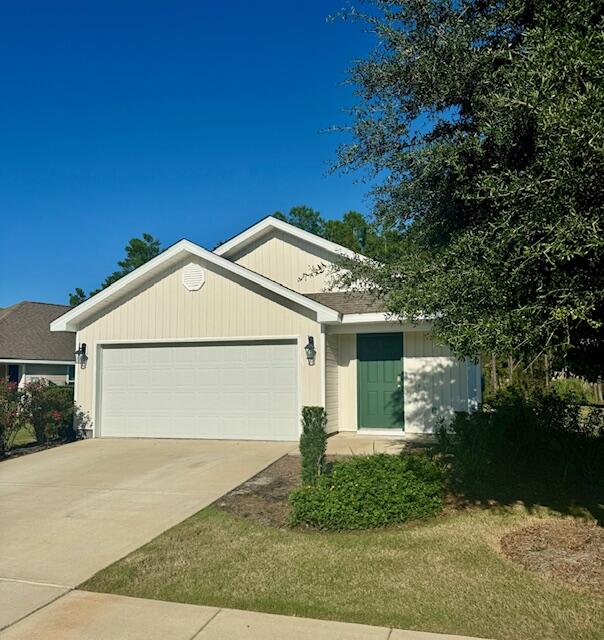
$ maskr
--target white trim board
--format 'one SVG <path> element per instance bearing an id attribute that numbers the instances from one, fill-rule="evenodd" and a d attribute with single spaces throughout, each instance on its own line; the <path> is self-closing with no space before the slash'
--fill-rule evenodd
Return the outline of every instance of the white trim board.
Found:
<path id="1" fill-rule="evenodd" d="M 341 256 L 348 258 L 367 259 L 366 257 L 338 244 L 325 239 L 312 233 L 303 230 L 279 219 L 269 216 L 260 221 L 219 246 L 213 252 L 220 256 L 227 256 L 244 247 L 258 238 L 261 237 L 273 229 L 282 231 L 290 235 L 335 254 Z"/>
<path id="2" fill-rule="evenodd" d="M 19 359 L 0 359 L 0 364 L 52 364 L 73 366 L 76 364 L 75 360 L 71 361 L 55 360 L 41 360 Z"/>
<path id="3" fill-rule="evenodd" d="M 336 311 L 261 275 L 207 250 L 200 246 L 187 240 L 181 240 L 151 260 L 94 296 L 58 318 L 50 324 L 51 331 L 77 331 L 79 322 L 91 315 L 94 309 L 111 298 L 134 287 L 152 272 L 161 267 L 176 262 L 182 257 L 188 254 L 196 256 L 210 263 L 218 266 L 238 276 L 316 313 L 318 322 L 339 321 L 341 315 Z"/>
<path id="4" fill-rule="evenodd" d="M 187 344 L 237 343 L 278 342 L 288 343 L 296 347 L 297 366 L 296 371 L 296 402 L 298 413 L 298 440 L 302 432 L 301 420 L 302 416 L 302 368 L 308 365 L 302 351 L 302 346 L 304 337 L 299 335 L 270 335 L 253 337 L 248 336 L 238 337 L 187 338 L 183 339 L 150 339 L 128 340 L 99 340 L 94 342 L 94 364 L 92 384 L 91 423 L 92 437 L 102 437 L 102 425 L 100 419 L 102 415 L 101 398 L 102 375 L 103 367 L 102 360 L 104 348 L 109 347 L 153 345 L 161 346 L 167 344 Z"/>

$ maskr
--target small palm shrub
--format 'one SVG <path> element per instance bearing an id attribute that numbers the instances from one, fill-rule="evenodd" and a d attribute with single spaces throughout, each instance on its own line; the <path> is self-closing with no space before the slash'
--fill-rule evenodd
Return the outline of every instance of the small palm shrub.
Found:
<path id="1" fill-rule="evenodd" d="M 396 456 L 385 454 L 364 455 L 334 462 L 329 473 L 318 477 L 314 486 L 304 486 L 290 493 L 290 525 L 306 524 L 317 528 L 331 530 L 348 530 L 378 527 L 433 515 L 439 512 L 442 507 L 443 479 L 440 467 L 430 459 L 411 454 L 403 454 Z"/>
<path id="2" fill-rule="evenodd" d="M 302 433 L 300 439 L 299 448 L 301 456 L 301 472 L 303 485 L 314 485 L 317 479 L 323 472 L 325 468 L 325 455 L 327 443 L 327 435 L 326 430 L 327 420 L 327 416 L 323 407 L 315 406 L 305 406 L 302 410 Z"/>

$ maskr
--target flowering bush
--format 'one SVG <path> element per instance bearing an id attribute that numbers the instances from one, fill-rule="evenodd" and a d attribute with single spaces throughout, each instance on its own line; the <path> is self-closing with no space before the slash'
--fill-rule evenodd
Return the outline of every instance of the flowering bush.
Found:
<path id="1" fill-rule="evenodd" d="M 17 383 L 11 382 L 5 378 L 0 378 L 0 456 L 4 454 L 6 450 L 10 445 L 21 425 L 20 420 L 20 396 Z"/>
<path id="2" fill-rule="evenodd" d="M 10 382 L 6 379 L 0 377 L 0 456 L 4 455 L 11 446 L 18 431 L 22 428 L 32 429 L 39 444 L 55 439 L 70 440 L 75 439 L 76 435 L 73 427 L 73 418 L 74 412 L 72 387 L 50 385 L 44 381 L 30 382 L 20 389 L 16 382 Z"/>
<path id="3" fill-rule="evenodd" d="M 25 385 L 21 393 L 21 409 L 22 419 L 33 427 L 37 443 L 44 443 L 57 437 L 68 438 L 73 414 L 73 391 L 71 387 L 49 386 L 45 381 L 34 381 Z"/>

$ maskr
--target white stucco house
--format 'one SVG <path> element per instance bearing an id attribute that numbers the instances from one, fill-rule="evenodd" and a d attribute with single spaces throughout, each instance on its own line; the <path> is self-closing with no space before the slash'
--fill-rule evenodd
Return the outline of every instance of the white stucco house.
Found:
<path id="1" fill-rule="evenodd" d="M 74 331 L 82 354 L 75 373 L 75 401 L 91 420 L 91 436 L 297 440 L 300 432 L 300 411 L 305 404 L 326 407 L 329 431 L 396 435 L 432 432 L 439 417 L 448 416 L 455 410 L 469 410 L 481 400 L 480 367 L 469 360 L 459 360 L 431 339 L 429 321 L 414 325 L 389 318 L 377 302 L 361 292 L 329 291 L 329 271 L 305 278 L 317 265 L 336 265 L 340 255 L 352 255 L 349 250 L 269 216 L 212 251 L 187 240 L 179 241 L 155 258 L 51 323 L 51 331 Z"/>

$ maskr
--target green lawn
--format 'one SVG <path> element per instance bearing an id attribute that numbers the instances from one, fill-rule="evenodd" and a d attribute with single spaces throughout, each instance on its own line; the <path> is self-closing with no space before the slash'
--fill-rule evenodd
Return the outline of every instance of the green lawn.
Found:
<path id="1" fill-rule="evenodd" d="M 257 524 L 210 506 L 87 581 L 81 588 L 139 597 L 252 610 L 501 639 L 604 639 L 604 598 L 528 572 L 512 564 L 499 553 L 500 536 L 519 526 L 531 524 L 540 518 L 553 517 L 545 509 L 516 507 L 468 510 L 438 517 L 426 522 L 384 530 L 349 533 L 321 533 L 284 530 Z"/>
<path id="2" fill-rule="evenodd" d="M 11 446 L 11 448 L 19 447 L 25 445 L 30 444 L 36 441 L 34 433 L 33 428 L 29 427 L 22 427 L 16 434 Z"/>

